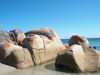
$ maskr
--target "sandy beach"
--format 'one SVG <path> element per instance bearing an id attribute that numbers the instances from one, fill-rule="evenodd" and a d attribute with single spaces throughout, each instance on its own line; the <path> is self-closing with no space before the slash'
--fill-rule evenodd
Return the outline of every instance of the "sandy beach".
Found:
<path id="1" fill-rule="evenodd" d="M 94 73 L 71 73 L 60 71 L 56 71 L 54 64 L 54 60 L 53 62 L 51 62 L 44 64 L 31 68 L 22 70 L 18 69 L 16 69 L 13 67 L 8 66 L 0 63 L 0 75 L 100 75 L 100 72 Z"/>

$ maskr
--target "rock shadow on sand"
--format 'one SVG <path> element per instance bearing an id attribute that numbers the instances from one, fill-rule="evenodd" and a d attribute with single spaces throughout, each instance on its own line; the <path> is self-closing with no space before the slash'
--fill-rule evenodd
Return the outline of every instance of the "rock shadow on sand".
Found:
<path id="1" fill-rule="evenodd" d="M 52 71 L 62 72 L 75 74 L 76 73 L 77 74 L 82 72 L 72 71 L 63 66 L 57 67 L 55 67 L 55 63 L 53 62 L 48 64 L 47 65 L 46 63 L 45 68 Z"/>

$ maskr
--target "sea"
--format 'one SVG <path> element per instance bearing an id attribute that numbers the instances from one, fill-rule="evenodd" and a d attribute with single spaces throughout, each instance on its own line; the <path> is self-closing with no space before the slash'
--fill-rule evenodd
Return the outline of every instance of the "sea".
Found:
<path id="1" fill-rule="evenodd" d="M 7 65 L 5 65 L 0 63 L 0 75 L 100 75 L 100 72 L 88 73 L 80 73 L 66 72 L 67 71 L 60 69 L 62 70 L 56 70 L 55 65 L 55 61 L 53 61 L 43 64 L 30 68 L 22 70 L 18 69 L 13 68 L 15 67 L 11 67 Z M 100 38 L 88 38 L 89 41 L 91 46 L 96 46 L 97 50 L 100 51 Z M 70 39 L 61 39 L 63 43 L 68 43 L 68 40 Z"/>
<path id="2" fill-rule="evenodd" d="M 97 51 L 100 51 L 100 38 L 87 38 L 90 44 L 90 46 L 95 46 Z M 64 43 L 68 43 L 69 39 L 62 39 L 60 40 Z"/>

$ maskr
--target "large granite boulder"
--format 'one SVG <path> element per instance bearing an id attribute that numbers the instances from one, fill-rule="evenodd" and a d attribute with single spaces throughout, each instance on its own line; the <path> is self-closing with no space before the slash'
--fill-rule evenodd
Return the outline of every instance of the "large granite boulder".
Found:
<path id="1" fill-rule="evenodd" d="M 33 30 L 25 33 L 27 37 L 26 36 L 26 40 L 25 38 L 22 43 L 24 47 L 28 48 L 31 53 L 32 58 L 34 61 L 35 65 L 41 64 L 45 62 L 56 58 L 57 54 L 65 49 L 65 47 L 58 36 L 57 35 L 53 30 L 47 28 L 45 29 Z"/>
<path id="2" fill-rule="evenodd" d="M 34 66 L 33 60 L 32 60 L 30 52 L 29 53 L 28 49 L 20 47 L 19 49 L 16 49 L 11 52 L 11 53 L 6 59 L 4 63 L 11 66 L 16 67 L 18 69 L 22 69 L 29 68 Z"/>
<path id="3" fill-rule="evenodd" d="M 16 50 L 21 48 L 20 47 L 20 46 L 17 45 L 17 43 L 21 42 L 25 37 L 24 33 L 22 31 L 18 30 L 13 30 L 9 32 L 5 31 L 2 31 L 1 29 L 0 34 L 0 58 L 1 60 L 0 61 L 4 61 L 5 58 L 10 55 L 11 52 L 16 49 Z"/>
<path id="4" fill-rule="evenodd" d="M 8 65 L 13 66 L 17 68 L 22 69 L 34 66 L 34 64 L 32 60 L 30 52 L 29 53 L 28 49 L 25 49 L 18 45 L 18 43 L 20 43 L 25 37 L 24 33 L 19 30 L 13 30 L 9 32 L 5 31 L 0 31 L 0 62 L 1 62 Z"/>
<path id="5" fill-rule="evenodd" d="M 90 46 L 88 40 L 82 36 L 77 35 L 73 35 L 68 42 L 69 46 L 74 45 L 72 44 L 76 44 L 87 47 L 89 48 Z"/>
<path id="6" fill-rule="evenodd" d="M 60 52 L 57 56 L 55 64 L 56 67 L 66 67 L 67 70 L 81 72 L 91 72 L 98 71 L 98 66 L 99 58 L 97 54 L 93 48 L 82 47 L 81 45 L 74 45 L 76 44 L 73 45 L 69 47 L 64 51 Z"/>
<path id="7" fill-rule="evenodd" d="M 43 35 L 47 37 L 48 39 L 56 42 L 62 44 L 62 43 L 59 37 L 52 29 L 48 28 L 39 28 L 41 29 L 29 31 L 24 34 L 27 36 L 33 34 L 39 35 Z"/>

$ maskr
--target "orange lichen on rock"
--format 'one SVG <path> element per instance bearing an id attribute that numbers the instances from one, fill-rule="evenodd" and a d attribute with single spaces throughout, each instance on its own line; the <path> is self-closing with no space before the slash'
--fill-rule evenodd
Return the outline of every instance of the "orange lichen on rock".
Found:
<path id="1" fill-rule="evenodd" d="M 10 44 L 9 43 L 5 43 L 4 45 L 3 43 L 3 49 L 11 47 L 10 46 Z"/>

